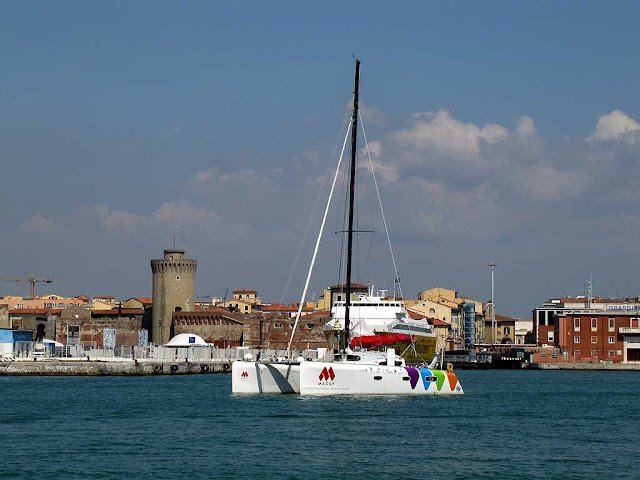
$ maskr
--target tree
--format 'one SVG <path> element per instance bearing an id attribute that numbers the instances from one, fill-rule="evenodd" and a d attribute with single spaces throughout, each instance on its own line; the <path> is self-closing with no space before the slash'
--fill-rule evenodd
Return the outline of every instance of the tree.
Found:
<path id="1" fill-rule="evenodd" d="M 534 332 L 530 331 L 531 332 L 527 332 L 525 336 L 525 344 L 536 344 L 537 342 L 535 337 Z"/>

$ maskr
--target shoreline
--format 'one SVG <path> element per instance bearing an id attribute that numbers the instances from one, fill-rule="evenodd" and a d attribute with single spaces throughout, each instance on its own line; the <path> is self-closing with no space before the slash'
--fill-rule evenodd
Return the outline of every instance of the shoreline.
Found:
<path id="1" fill-rule="evenodd" d="M 586 371 L 640 371 L 640 363 L 628 364 L 596 363 L 534 363 L 529 366 L 528 369 L 541 370 L 563 370 Z"/>

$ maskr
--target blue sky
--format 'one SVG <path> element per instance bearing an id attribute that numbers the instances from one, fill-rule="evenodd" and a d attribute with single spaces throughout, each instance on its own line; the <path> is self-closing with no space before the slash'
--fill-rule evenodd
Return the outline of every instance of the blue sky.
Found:
<path id="1" fill-rule="evenodd" d="M 0 152 L 4 176 L 0 211 L 3 276 L 23 276 L 32 271 L 56 279 L 53 289 L 63 294 L 147 295 L 152 287 L 148 262 L 172 244 L 174 232 L 189 256 L 199 259 L 198 295 L 208 295 L 226 288 L 254 287 L 270 302 L 297 298 L 310 252 L 306 246 L 287 293 L 282 291 L 304 232 L 341 131 L 352 88 L 353 53 L 363 61 L 361 91 L 368 138 L 380 150 L 381 187 L 407 297 L 439 284 L 484 301 L 489 297 L 489 261 L 499 263 L 496 300 L 503 313 L 522 316 L 546 298 L 564 293 L 581 294 L 583 280 L 593 273 L 596 293 L 637 296 L 638 236 L 640 229 L 637 198 L 639 97 L 637 52 L 639 7 L 636 2 L 326 2 L 310 5 L 300 2 L 25 2 L 4 2 L 0 7 Z M 325 262 L 314 278 L 313 292 L 334 281 L 335 238 L 326 240 Z M 393 274 L 370 271 L 364 280 L 388 286 Z M 2 284 L 0 293 L 26 292 L 26 286 Z"/>

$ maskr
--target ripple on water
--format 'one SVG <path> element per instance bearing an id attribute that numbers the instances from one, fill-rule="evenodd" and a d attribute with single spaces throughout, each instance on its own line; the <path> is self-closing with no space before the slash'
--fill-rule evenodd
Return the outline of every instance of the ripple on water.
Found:
<path id="1" fill-rule="evenodd" d="M 348 471 L 363 477 L 428 478 L 611 478 L 635 478 L 635 430 L 631 429 L 640 388 L 640 373 L 632 372 L 611 377 L 601 372 L 464 371 L 456 372 L 467 394 L 457 398 L 427 397 L 302 397 L 293 395 L 235 396 L 230 393 L 230 375 L 153 377 L 0 377 L 3 400 L 0 404 L 0 437 L 4 449 L 0 478 L 23 479 L 45 477 L 55 479 L 80 478 L 226 478 L 249 477 L 272 478 L 336 478 Z"/>

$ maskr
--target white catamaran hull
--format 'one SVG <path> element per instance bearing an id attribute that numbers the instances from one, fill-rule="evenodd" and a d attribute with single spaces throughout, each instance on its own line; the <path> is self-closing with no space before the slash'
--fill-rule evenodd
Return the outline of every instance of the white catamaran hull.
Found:
<path id="1" fill-rule="evenodd" d="M 300 393 L 300 363 L 269 363 L 238 361 L 232 363 L 232 393 Z"/>
<path id="2" fill-rule="evenodd" d="M 463 389 L 454 373 L 446 371 L 421 368 L 400 367 L 384 365 L 361 365 L 346 363 L 303 362 L 300 366 L 300 394 L 305 395 L 416 395 L 458 395 L 463 394 Z"/>

